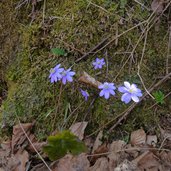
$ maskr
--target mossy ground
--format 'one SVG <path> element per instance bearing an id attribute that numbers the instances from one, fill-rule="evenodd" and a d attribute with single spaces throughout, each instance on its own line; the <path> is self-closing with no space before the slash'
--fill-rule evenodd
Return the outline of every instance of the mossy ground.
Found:
<path id="1" fill-rule="evenodd" d="M 9 128 L 13 126 L 17 121 L 16 115 L 20 118 L 21 122 L 31 122 L 36 121 L 35 129 L 37 137 L 41 139 L 45 137 L 56 129 L 61 129 L 68 128 L 73 122 L 85 120 L 89 121 L 89 129 L 87 129 L 87 134 L 93 132 L 100 127 L 125 110 L 129 106 L 120 102 L 119 98 L 112 97 L 109 101 L 98 97 L 98 90 L 78 82 L 79 74 L 83 70 L 102 82 L 108 81 L 110 82 L 114 81 L 117 86 L 125 80 L 136 83 L 143 89 L 140 79 L 137 75 L 138 65 L 141 59 L 142 51 L 144 44 L 144 38 L 139 42 L 137 47 L 130 58 L 130 53 L 134 48 L 146 25 L 145 24 L 130 31 L 118 38 L 118 43 L 114 42 L 95 55 L 89 55 L 86 59 L 75 64 L 75 60 L 81 57 L 82 53 L 86 53 L 107 36 L 113 37 L 117 32 L 121 33 L 148 18 L 152 12 L 147 11 L 134 1 L 130 1 L 124 5 L 124 0 L 119 0 L 114 2 L 109 0 L 95 0 L 92 4 L 84 0 L 65 0 L 61 2 L 50 0 L 48 1 L 41 1 L 34 5 L 30 3 L 24 4 L 19 8 L 15 9 L 19 1 L 11 1 L 4 3 L 0 2 L 0 6 L 4 9 L 9 9 L 5 13 L 8 20 L 4 19 L 1 40 L 6 33 L 7 38 L 11 39 L 10 44 L 6 41 L 1 43 L 2 55 L 0 59 L 1 65 L 1 72 L 3 72 L 3 80 L 7 83 L 8 89 L 8 96 L 3 102 L 1 115 L 3 116 L 2 122 Z M 147 88 L 160 76 L 165 74 L 168 38 L 166 18 L 162 17 L 159 32 L 155 32 L 155 25 L 150 29 L 148 33 L 145 52 L 141 67 L 140 73 Z M 139 104 L 131 113 L 128 118 L 117 130 L 118 135 L 127 134 L 133 130 L 142 127 L 145 129 L 154 131 L 157 127 L 161 115 L 165 115 L 169 110 L 170 101 L 166 99 L 165 105 L 158 105 L 153 108 L 149 107 L 156 102 L 149 97 Z M 50 68 L 59 63 L 66 69 L 73 65 L 73 70 L 77 73 L 73 82 L 63 86 L 60 101 L 59 99 L 61 88 L 60 82 L 54 85 L 50 84 L 48 77 Z M 108 61 L 108 66 L 98 72 L 94 70 L 91 64 L 96 56 L 103 57 Z M 67 51 L 67 56 L 55 56 L 51 54 L 50 49 L 55 47 L 62 48 Z M 80 87 L 89 91 L 90 95 L 89 101 L 85 102 L 79 91 Z M 169 81 L 158 88 L 166 94 L 169 92 Z M 69 120 L 65 119 L 75 110 Z M 147 5 L 144 0 L 145 5 L 150 6 L 151 0 Z M 94 101 L 93 105 L 90 104 Z"/>

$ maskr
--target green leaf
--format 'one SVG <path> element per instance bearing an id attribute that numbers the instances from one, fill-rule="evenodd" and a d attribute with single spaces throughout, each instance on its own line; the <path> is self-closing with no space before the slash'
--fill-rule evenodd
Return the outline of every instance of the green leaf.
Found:
<path id="1" fill-rule="evenodd" d="M 56 48 L 52 48 L 51 51 L 54 55 L 56 55 L 61 56 L 59 55 L 63 56 L 66 56 L 67 54 L 64 49 Z"/>
<path id="2" fill-rule="evenodd" d="M 165 98 L 164 94 L 160 91 L 157 91 L 153 93 L 153 97 L 154 96 L 157 103 L 163 104 L 164 102 L 164 96 Z"/>
<path id="3" fill-rule="evenodd" d="M 86 147 L 83 142 L 79 140 L 76 136 L 69 131 L 67 130 L 65 130 L 61 132 L 54 136 L 49 136 L 48 139 L 48 143 L 47 145 L 43 147 L 43 151 L 48 154 L 49 159 L 53 161 L 58 159 L 64 156 L 65 154 L 70 153 L 74 155 L 80 154 L 82 152 L 86 152 Z"/>

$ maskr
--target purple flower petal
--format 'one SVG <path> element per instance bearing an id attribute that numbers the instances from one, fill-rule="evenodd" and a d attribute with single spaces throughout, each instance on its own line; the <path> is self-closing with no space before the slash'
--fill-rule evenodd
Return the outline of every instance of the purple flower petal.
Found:
<path id="1" fill-rule="evenodd" d="M 88 92 L 81 89 L 81 93 L 84 97 L 87 102 L 89 96 Z"/>
<path id="2" fill-rule="evenodd" d="M 62 79 L 62 83 L 65 85 L 67 80 L 66 77 L 63 77 Z"/>
<path id="3" fill-rule="evenodd" d="M 108 91 L 107 90 L 104 94 L 105 99 L 109 99 L 109 95 L 110 95 Z"/>
<path id="4" fill-rule="evenodd" d="M 131 95 L 132 100 L 137 103 L 138 101 L 139 103 L 139 98 L 135 95 Z"/>
<path id="5" fill-rule="evenodd" d="M 130 89 L 130 85 L 131 86 L 129 82 L 125 81 L 124 84 L 126 88 Z"/>
<path id="6" fill-rule="evenodd" d="M 64 69 L 63 68 L 59 68 L 61 64 L 56 65 L 55 67 L 50 70 L 50 75 L 49 76 L 51 84 L 52 83 L 56 82 L 61 79 L 62 75 L 61 77 L 61 73 Z"/>
<path id="7" fill-rule="evenodd" d="M 127 93 L 126 93 L 122 95 L 121 100 L 127 104 L 131 101 L 131 96 Z"/>
<path id="8" fill-rule="evenodd" d="M 104 90 L 101 90 L 100 95 L 99 93 L 100 97 L 104 96 L 105 93 Z"/>
<path id="9" fill-rule="evenodd" d="M 123 86 L 122 86 L 118 88 L 118 91 L 122 93 L 127 93 L 127 89 Z"/>
<path id="10" fill-rule="evenodd" d="M 98 86 L 100 87 L 97 88 L 102 89 L 100 92 L 99 96 L 100 94 L 100 96 L 104 96 L 105 99 L 108 99 L 110 97 L 110 93 L 111 95 L 115 95 L 114 89 L 115 91 L 116 87 L 114 85 L 114 83 L 110 83 L 106 82 L 104 83 Z"/>
<path id="11" fill-rule="evenodd" d="M 96 59 L 96 60 L 92 62 L 92 63 L 94 67 L 94 69 L 100 69 L 104 66 L 102 65 L 105 65 L 104 58 L 101 59 L 97 58 Z"/>
<path id="12" fill-rule="evenodd" d="M 110 94 L 115 95 L 115 94 L 114 90 L 111 90 L 110 88 L 109 92 Z"/>
<path id="13" fill-rule="evenodd" d="M 132 100 L 131 99 L 135 102 L 137 102 L 135 103 L 139 102 L 139 97 L 143 96 L 142 95 L 142 93 L 140 89 L 138 89 L 136 84 L 130 84 L 129 82 L 125 81 L 124 84 L 126 86 L 122 86 L 117 89 L 122 93 L 124 93 L 121 98 L 121 100 L 127 104 L 128 103 Z"/>

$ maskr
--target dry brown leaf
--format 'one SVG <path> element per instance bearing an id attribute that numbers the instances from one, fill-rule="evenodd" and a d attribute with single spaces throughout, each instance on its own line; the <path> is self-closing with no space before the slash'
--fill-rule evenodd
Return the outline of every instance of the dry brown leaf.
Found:
<path id="1" fill-rule="evenodd" d="M 124 141 L 118 140 L 120 141 L 113 141 L 109 148 L 109 152 L 112 152 L 108 155 L 109 161 L 109 167 L 110 171 L 113 171 L 113 167 L 114 168 L 122 161 L 124 160 L 122 159 L 126 157 L 126 155 L 123 150 L 124 147 L 126 143 Z"/>
<path id="2" fill-rule="evenodd" d="M 157 14 L 161 13 L 163 11 L 164 7 L 164 0 L 153 0 L 151 6 L 152 11 L 153 11 Z"/>
<path id="3" fill-rule="evenodd" d="M 93 146 L 94 142 L 93 138 L 89 137 L 85 137 L 84 139 L 84 143 L 88 149 L 89 153 L 91 153 Z"/>
<path id="4" fill-rule="evenodd" d="M 78 122 L 72 125 L 70 125 L 72 126 L 68 129 L 81 140 L 83 140 L 84 136 L 84 131 L 88 123 L 89 122 Z"/>
<path id="5" fill-rule="evenodd" d="M 5 167 L 5 170 L 10 171 L 14 171 L 17 167 L 18 166 L 20 165 L 20 161 L 14 156 L 12 156 L 12 157 L 8 159 L 7 164 Z"/>
<path id="6" fill-rule="evenodd" d="M 162 138 L 165 140 L 166 140 L 166 139 L 171 141 L 171 131 L 170 130 L 166 130 L 160 129 Z"/>
<path id="7" fill-rule="evenodd" d="M 168 153 L 164 151 L 162 151 L 159 156 L 161 159 L 163 164 L 164 164 L 170 167 L 171 169 L 171 152 L 168 152 Z"/>
<path id="8" fill-rule="evenodd" d="M 38 152 L 40 152 L 41 151 L 43 146 L 47 144 L 46 142 L 34 142 L 36 143 L 32 143 Z M 35 153 L 36 153 L 32 145 L 30 144 L 27 149 L 30 151 L 28 152 Z"/>
<path id="9" fill-rule="evenodd" d="M 114 171 L 135 171 L 136 168 L 136 171 L 138 171 L 136 166 L 129 161 L 127 160 L 125 160 L 115 168 Z"/>
<path id="10" fill-rule="evenodd" d="M 7 140 L 9 141 L 5 141 L 1 143 L 1 145 L 2 149 L 6 152 L 6 156 L 9 156 L 11 152 L 11 140 Z"/>
<path id="11" fill-rule="evenodd" d="M 18 150 L 14 157 L 17 158 L 15 159 L 19 161 L 19 165 L 16 167 L 14 171 L 22 171 L 26 170 L 26 165 L 29 159 L 29 156 L 27 151 L 25 149 L 24 151 Z"/>
<path id="12" fill-rule="evenodd" d="M 106 154 L 109 150 L 107 146 L 107 144 L 102 144 L 104 145 L 99 146 L 94 152 L 93 154 L 95 155 L 91 157 L 91 160 L 90 158 L 91 163 L 95 163 L 95 162 L 98 158 L 108 155 Z"/>
<path id="13" fill-rule="evenodd" d="M 146 143 L 151 146 L 156 147 L 157 141 L 157 136 L 155 135 L 147 135 L 147 138 Z"/>
<path id="14" fill-rule="evenodd" d="M 14 148 L 16 151 L 15 147 L 22 145 L 23 143 L 26 139 L 26 137 L 22 129 L 23 128 L 28 135 L 30 135 L 30 129 L 32 128 L 33 124 L 31 123 L 24 123 L 26 124 L 21 124 L 21 126 L 20 125 L 20 124 L 14 126 L 13 128 L 12 143 L 12 152 L 14 152 Z M 21 127 L 22 126 L 22 128 Z"/>
<path id="15" fill-rule="evenodd" d="M 131 157 L 136 158 L 139 154 L 140 149 L 138 148 L 132 147 L 132 145 L 131 144 L 127 144 L 125 147 L 126 153 L 128 153 Z"/>
<path id="16" fill-rule="evenodd" d="M 88 171 L 109 171 L 109 165 L 108 167 L 109 164 L 107 158 L 103 157 L 101 158 L 99 158 L 93 166 L 88 169 Z"/>
<path id="17" fill-rule="evenodd" d="M 148 152 L 140 161 L 139 159 L 138 165 L 139 169 L 144 170 L 151 171 L 155 170 L 153 171 L 158 171 L 160 166 L 160 164 L 157 158 L 152 152 Z"/>
<path id="18" fill-rule="evenodd" d="M 102 145 L 102 141 L 101 140 L 103 136 L 103 131 L 100 131 L 97 136 L 93 146 L 92 153 L 94 153 L 94 152 L 98 147 Z"/>
<path id="19" fill-rule="evenodd" d="M 87 155 L 83 153 L 79 155 L 74 157 L 75 156 L 70 155 L 66 155 L 66 156 L 62 158 L 58 161 L 53 162 L 51 166 L 49 167 L 53 170 L 51 171 L 79 171 L 77 170 L 83 171 L 87 171 L 89 167 L 90 164 L 86 156 Z"/>
<path id="20" fill-rule="evenodd" d="M 33 167 L 30 171 L 49 171 L 49 170 L 45 165 L 44 163 L 41 163 Z"/>
<path id="21" fill-rule="evenodd" d="M 139 129 L 139 130 L 134 131 L 131 133 L 131 137 L 130 142 L 131 144 L 136 146 L 140 146 L 144 144 L 145 144 L 146 140 L 146 134 L 144 130 L 143 129 Z"/>
<path id="22" fill-rule="evenodd" d="M 98 88 L 98 86 L 102 84 L 102 83 L 98 81 L 94 78 L 85 72 L 83 70 L 83 72 L 79 79 L 78 78 L 79 81 L 87 84 L 96 88 Z"/>

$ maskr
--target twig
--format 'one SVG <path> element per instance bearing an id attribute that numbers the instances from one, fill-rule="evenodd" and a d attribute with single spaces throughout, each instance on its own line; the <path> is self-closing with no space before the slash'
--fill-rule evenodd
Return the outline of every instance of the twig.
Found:
<path id="1" fill-rule="evenodd" d="M 88 0 L 87 1 L 89 4 L 90 6 L 90 4 L 95 6 L 96 7 L 97 7 L 109 14 L 111 13 L 102 7 Z"/>
<path id="2" fill-rule="evenodd" d="M 171 25 L 169 25 L 169 36 L 168 49 L 166 60 L 166 74 L 170 73 L 169 72 L 169 57 L 171 57 L 170 51 L 171 47 Z"/>
<path id="3" fill-rule="evenodd" d="M 137 105 L 139 103 L 133 103 L 127 110 L 123 112 L 123 114 L 118 120 L 109 130 L 110 131 L 111 131 L 117 127 L 129 114 Z M 147 91 L 150 93 L 157 87 L 167 80 L 168 80 L 171 75 L 171 73 L 168 74 L 159 81 L 152 87 Z M 141 102 L 148 94 L 146 91 L 143 96 L 140 100 Z"/>
<path id="4" fill-rule="evenodd" d="M 165 151 L 170 152 L 170 150 L 169 149 L 155 148 L 141 147 L 131 147 L 129 148 L 124 149 L 120 150 L 117 150 L 117 153 L 122 152 L 127 152 L 137 150 L 137 151 L 144 150 L 150 150 Z M 110 152 L 98 153 L 85 155 L 88 157 L 99 156 L 108 155 L 116 151 L 108 151 Z"/>
<path id="5" fill-rule="evenodd" d="M 76 63 L 87 57 L 89 55 L 93 53 L 94 53 L 94 51 L 101 47 L 109 38 L 110 37 L 108 37 L 104 39 L 97 45 L 87 53 L 85 54 L 81 57 L 75 61 Z"/>
<path id="6" fill-rule="evenodd" d="M 133 0 L 140 5 L 148 11 L 151 11 L 151 9 L 147 7 L 142 3 L 137 0 Z"/>
<path id="7" fill-rule="evenodd" d="M 20 121 L 18 117 L 17 116 L 19 124 L 23 132 L 31 145 L 35 151 L 38 155 L 39 157 L 45 165 L 49 171 L 52 171 L 43 158 L 37 150 L 34 145 L 31 141 L 27 134 L 22 126 Z"/>
<path id="8" fill-rule="evenodd" d="M 157 102 L 155 103 L 148 108 L 148 110 L 152 108 L 160 102 Z M 170 91 L 166 96 L 164 96 L 163 100 L 167 98 L 171 93 Z"/>
<path id="9" fill-rule="evenodd" d="M 42 19 L 43 17 L 42 21 L 44 25 L 45 14 L 46 4 L 46 0 L 44 0 L 43 9 L 43 14 Z"/>
<path id="10" fill-rule="evenodd" d="M 113 38 L 106 44 L 100 49 L 95 52 L 95 54 L 102 50 L 114 41 L 125 34 L 134 29 L 140 26 L 141 25 L 145 24 L 146 22 L 147 24 L 147 20 L 146 20 L 142 22 L 141 22 L 138 24 L 132 27 L 125 31 L 120 34 L 119 34 Z"/>
<path id="11" fill-rule="evenodd" d="M 14 8 L 17 9 L 21 7 L 21 6 L 28 2 L 28 0 L 24 0 L 24 1 L 18 3 L 18 5 Z"/>

